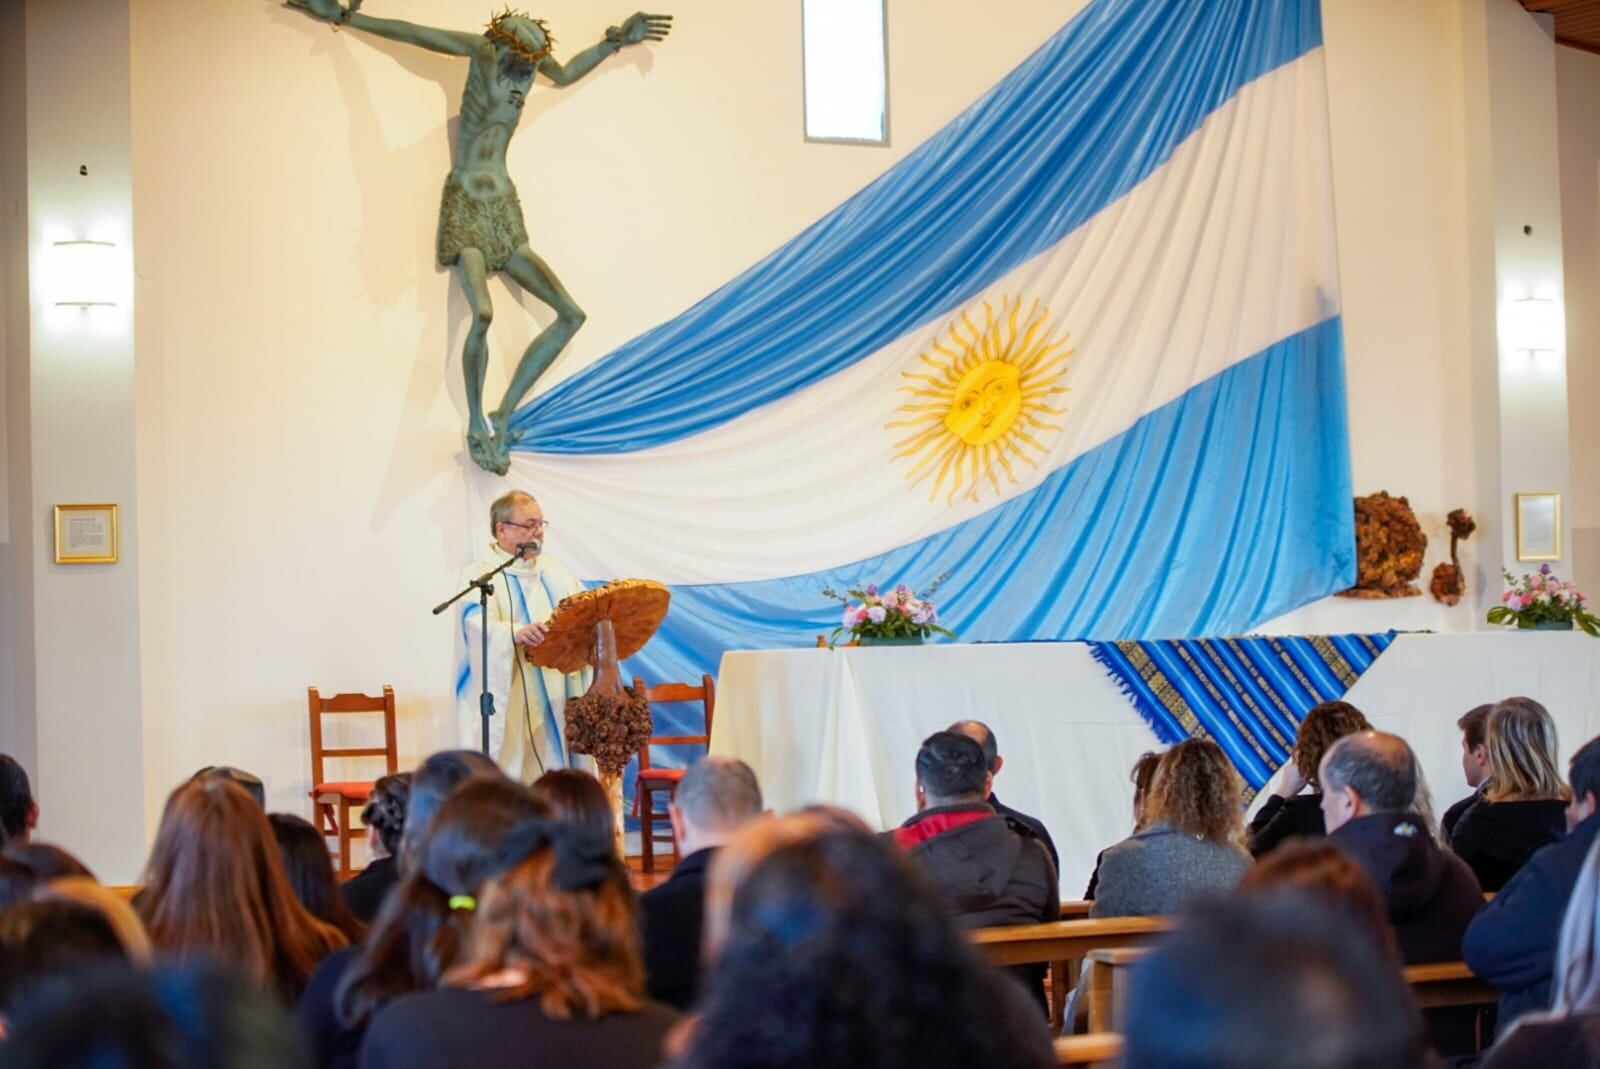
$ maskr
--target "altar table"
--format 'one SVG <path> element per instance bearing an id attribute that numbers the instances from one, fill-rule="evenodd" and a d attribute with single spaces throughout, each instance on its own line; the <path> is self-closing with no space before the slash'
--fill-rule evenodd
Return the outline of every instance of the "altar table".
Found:
<path id="1" fill-rule="evenodd" d="M 1061 854 L 1061 897 L 1080 897 L 1099 851 L 1130 834 L 1132 818 L 1130 770 L 1140 754 L 1160 744 L 1084 643 L 957 644 L 729 652 L 721 665 L 711 752 L 742 758 L 757 772 L 767 805 L 777 813 L 820 801 L 853 809 L 875 828 L 890 829 L 914 813 L 914 757 L 922 738 L 961 719 L 980 719 L 994 728 L 1004 760 L 994 791 L 1009 805 L 1045 821 Z M 1558 726 L 1563 766 L 1573 750 L 1600 730 L 1600 642 L 1579 633 L 1400 634 L 1346 696 L 1379 728 L 1407 737 L 1420 756 L 1438 811 L 1465 793 L 1456 718 L 1477 704 L 1516 694 L 1532 696 L 1548 706 Z"/>

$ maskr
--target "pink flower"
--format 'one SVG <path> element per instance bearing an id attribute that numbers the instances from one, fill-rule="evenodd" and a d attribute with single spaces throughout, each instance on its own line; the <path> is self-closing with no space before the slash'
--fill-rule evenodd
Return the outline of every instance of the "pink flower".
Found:
<path id="1" fill-rule="evenodd" d="M 882 623 L 887 615 L 885 608 L 881 605 L 874 605 L 867 609 L 866 616 L 874 623 Z"/>
<path id="2" fill-rule="evenodd" d="M 1515 596 L 1514 592 L 1511 590 L 1506 590 L 1502 595 L 1502 602 L 1509 603 L 1512 601 Z"/>

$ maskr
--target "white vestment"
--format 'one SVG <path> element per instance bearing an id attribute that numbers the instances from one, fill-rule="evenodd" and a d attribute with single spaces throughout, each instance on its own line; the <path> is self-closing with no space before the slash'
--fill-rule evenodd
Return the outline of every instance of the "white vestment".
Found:
<path id="1" fill-rule="evenodd" d="M 585 589 L 564 567 L 544 555 L 532 562 L 520 561 L 494 579 L 494 595 L 489 602 L 488 679 L 496 714 L 490 721 L 490 753 L 510 777 L 529 783 L 547 770 L 572 767 L 592 771 L 592 759 L 566 752 L 563 710 L 568 699 L 585 693 L 592 678 L 592 669 L 570 674 L 531 665 L 514 642 L 514 632 L 530 623 L 548 621 L 560 599 Z M 482 612 L 476 592 L 464 598 L 459 616 L 456 685 L 459 746 L 475 750 L 481 749 L 480 681 Z M 491 542 L 463 572 L 463 584 L 501 565 L 511 556 Z"/>

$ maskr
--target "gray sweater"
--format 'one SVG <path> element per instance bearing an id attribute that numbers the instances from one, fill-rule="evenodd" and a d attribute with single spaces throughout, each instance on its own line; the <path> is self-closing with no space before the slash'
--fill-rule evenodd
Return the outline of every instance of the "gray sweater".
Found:
<path id="1" fill-rule="evenodd" d="M 1251 864 L 1251 857 L 1241 846 L 1202 839 L 1158 823 L 1107 849 L 1101 858 L 1096 896 L 1090 912 L 1090 917 L 1157 916 L 1175 914 L 1192 898 L 1210 893 L 1227 893 L 1235 887 Z"/>

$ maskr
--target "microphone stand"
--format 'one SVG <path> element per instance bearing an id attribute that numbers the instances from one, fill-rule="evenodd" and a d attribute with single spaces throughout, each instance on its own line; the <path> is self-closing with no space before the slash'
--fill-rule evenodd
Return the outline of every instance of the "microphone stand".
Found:
<path id="1" fill-rule="evenodd" d="M 481 661 L 479 706 L 481 721 L 481 751 L 492 760 L 494 756 L 490 751 L 490 720 L 495 714 L 494 699 L 488 684 L 488 602 L 493 593 L 493 579 L 522 559 L 525 550 L 542 548 L 539 542 L 531 542 L 518 545 L 518 552 L 501 565 L 470 581 L 465 588 L 432 609 L 432 614 L 438 615 L 476 588 L 479 592 L 480 616 Z"/>

